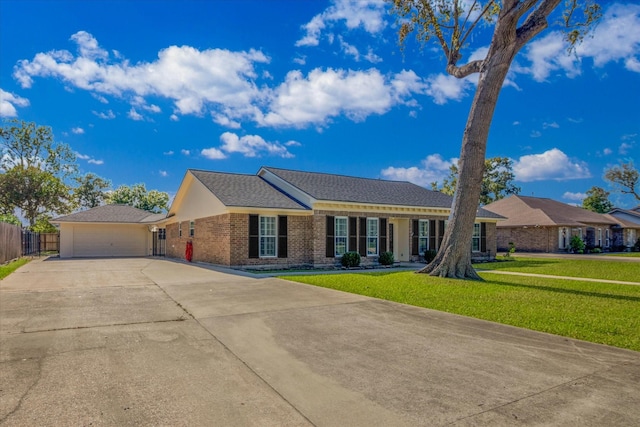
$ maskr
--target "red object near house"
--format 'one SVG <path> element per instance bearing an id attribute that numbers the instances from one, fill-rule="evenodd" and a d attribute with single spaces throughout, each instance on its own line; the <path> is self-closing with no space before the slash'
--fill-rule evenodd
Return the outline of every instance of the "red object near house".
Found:
<path id="1" fill-rule="evenodd" d="M 186 245 L 185 258 L 188 262 L 192 262 L 193 254 L 193 246 L 192 241 L 188 241 Z"/>

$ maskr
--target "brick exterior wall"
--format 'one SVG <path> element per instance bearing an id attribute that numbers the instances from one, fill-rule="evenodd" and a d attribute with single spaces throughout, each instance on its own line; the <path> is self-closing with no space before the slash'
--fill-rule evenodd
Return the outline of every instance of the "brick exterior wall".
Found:
<path id="1" fill-rule="evenodd" d="M 178 222 L 166 226 L 166 257 L 184 259 L 187 242 L 191 240 L 193 244 L 193 261 L 234 267 L 257 266 L 270 266 L 289 267 L 315 265 L 320 266 L 339 264 L 339 259 L 334 257 L 326 257 L 326 216 L 333 216 L 386 218 L 388 228 L 390 216 L 395 218 L 440 220 L 444 217 L 429 216 L 393 215 L 343 211 L 315 211 L 313 216 L 287 216 L 287 258 L 249 258 L 249 214 L 224 214 L 195 220 L 194 237 L 189 237 L 189 221 L 182 221 L 182 238 L 178 232 Z M 487 223 L 486 230 L 487 253 L 472 253 L 473 258 L 484 258 L 495 255 L 497 251 L 496 238 L 496 226 L 492 223 Z M 362 265 L 377 263 L 378 256 L 362 257 Z M 411 244 L 411 235 L 405 236 Z M 391 242 L 387 241 L 387 249 L 391 247 Z M 409 235 L 413 231 L 409 225 Z M 380 247 L 380 252 L 387 250 Z"/>
<path id="2" fill-rule="evenodd" d="M 567 228 L 566 246 L 568 249 L 571 236 L 577 233 L 576 227 L 501 227 L 497 229 L 497 246 L 499 251 L 507 251 L 509 248 L 509 243 L 513 241 L 516 251 L 529 252 L 565 252 L 567 249 L 560 249 L 559 244 L 560 229 Z M 609 225 L 595 224 L 586 224 L 581 227 L 582 231 L 582 237 L 587 246 L 600 247 L 607 249 L 606 242 L 606 230 L 609 229 Z M 602 240 L 598 242 L 599 237 L 597 233 L 598 228 L 602 230 Z M 592 229 L 592 233 L 588 235 L 587 228 Z M 610 236 L 614 236 L 614 232 L 610 230 Z M 611 240 L 609 245 L 613 245 L 613 240 Z"/>

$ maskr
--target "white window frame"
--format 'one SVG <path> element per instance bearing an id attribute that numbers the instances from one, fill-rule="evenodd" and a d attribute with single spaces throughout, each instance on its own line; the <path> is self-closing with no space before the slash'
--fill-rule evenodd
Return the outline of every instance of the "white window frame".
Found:
<path id="1" fill-rule="evenodd" d="M 600 228 L 597 229 L 598 233 L 597 242 L 597 247 L 602 247 L 602 229 Z"/>
<path id="2" fill-rule="evenodd" d="M 610 229 L 606 228 L 608 229 L 605 229 L 605 247 L 610 247 Z"/>
<path id="3" fill-rule="evenodd" d="M 336 216 L 334 219 L 334 253 L 336 257 L 342 257 L 348 250 L 349 224 L 348 217 Z M 344 227 L 338 225 L 340 221 L 340 223 L 344 222 Z M 339 251 L 339 248 L 343 248 L 343 251 Z M 344 229 L 344 232 L 341 230 Z"/>
<path id="4" fill-rule="evenodd" d="M 481 250 L 481 227 L 480 223 L 474 223 L 474 228 L 472 238 L 472 252 L 480 252 Z"/>
<path id="5" fill-rule="evenodd" d="M 367 233 L 366 242 L 367 256 L 377 256 L 379 252 L 379 218 L 366 218 L 366 229 Z M 372 251 L 371 248 L 375 248 L 375 251 Z"/>
<path id="6" fill-rule="evenodd" d="M 277 257 L 277 216 L 265 216 L 259 215 L 259 257 L 264 258 L 272 258 Z M 266 224 L 267 220 L 274 222 L 271 224 Z"/>
<path id="7" fill-rule="evenodd" d="M 195 221 L 190 221 L 189 224 L 189 237 L 194 237 L 195 235 Z"/>
<path id="8" fill-rule="evenodd" d="M 430 250 L 429 245 L 429 220 L 420 219 L 418 229 L 418 249 L 419 255 L 425 256 L 426 251 Z M 420 249 L 424 248 L 424 250 Z"/>

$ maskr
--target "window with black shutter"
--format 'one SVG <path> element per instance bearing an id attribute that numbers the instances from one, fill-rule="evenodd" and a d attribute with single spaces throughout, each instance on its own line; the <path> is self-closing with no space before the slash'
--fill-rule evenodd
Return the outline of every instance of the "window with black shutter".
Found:
<path id="1" fill-rule="evenodd" d="M 288 258 L 288 237 L 287 216 L 278 216 L 278 239 L 277 254 L 278 258 Z"/>
<path id="2" fill-rule="evenodd" d="M 359 220 L 360 225 L 359 230 L 359 252 L 361 256 L 366 257 L 367 255 L 367 221 L 365 217 L 360 217 Z"/>
<path id="3" fill-rule="evenodd" d="M 418 221 L 417 219 L 412 221 L 412 243 L 411 254 L 414 255 L 419 255 L 419 219 Z"/>
<path id="4" fill-rule="evenodd" d="M 259 215 L 249 215 L 249 249 L 248 258 L 259 258 Z"/>
<path id="5" fill-rule="evenodd" d="M 388 250 L 387 243 L 387 219 L 385 218 L 380 218 L 380 240 L 379 244 L 380 248 L 380 253 L 386 252 Z"/>
<path id="6" fill-rule="evenodd" d="M 348 251 L 357 251 L 357 217 L 348 217 L 348 230 L 349 236 L 348 247 Z"/>
<path id="7" fill-rule="evenodd" d="M 481 229 L 480 248 L 481 252 L 486 252 L 487 248 L 486 247 L 486 223 L 482 222 L 484 223 L 481 223 Z"/>
<path id="8" fill-rule="evenodd" d="M 331 258 L 335 258 L 335 243 L 334 239 L 335 229 L 334 216 L 326 216 L 326 257 Z"/>
<path id="9" fill-rule="evenodd" d="M 432 250 L 436 250 L 436 221 L 434 220 L 429 220 L 429 249 Z"/>

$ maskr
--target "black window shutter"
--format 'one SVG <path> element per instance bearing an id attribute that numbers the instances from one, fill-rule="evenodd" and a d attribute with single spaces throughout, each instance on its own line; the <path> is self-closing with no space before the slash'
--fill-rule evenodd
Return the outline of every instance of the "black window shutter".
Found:
<path id="1" fill-rule="evenodd" d="M 436 250 L 436 221 L 434 220 L 429 220 L 429 249 L 432 250 Z"/>
<path id="2" fill-rule="evenodd" d="M 278 258 L 288 258 L 288 237 L 287 220 L 287 216 L 278 216 L 278 243 L 277 241 L 278 246 L 277 248 Z"/>
<path id="3" fill-rule="evenodd" d="M 482 222 L 484 223 L 481 223 L 481 229 L 480 244 L 480 248 L 481 252 L 486 252 L 486 223 Z"/>
<path id="4" fill-rule="evenodd" d="M 366 218 L 364 217 L 360 217 L 360 228 L 359 233 L 360 231 L 359 240 L 359 252 L 361 256 L 366 256 L 367 254 L 366 241 L 367 234 L 366 225 Z"/>
<path id="5" fill-rule="evenodd" d="M 249 215 L 249 251 L 248 258 L 259 258 L 259 215 Z"/>
<path id="6" fill-rule="evenodd" d="M 334 238 L 335 232 L 335 227 L 334 216 L 326 216 L 326 257 L 335 258 L 335 242 Z"/>
<path id="7" fill-rule="evenodd" d="M 348 229 L 349 236 L 348 247 L 348 251 L 357 251 L 357 217 L 349 217 L 348 222 L 349 220 Z"/>
<path id="8" fill-rule="evenodd" d="M 443 220 L 439 220 L 438 223 L 438 249 L 439 249 L 442 243 L 443 238 L 445 231 L 445 221 Z"/>
<path id="9" fill-rule="evenodd" d="M 411 251 L 412 255 L 419 255 L 419 220 L 413 220 L 412 229 L 412 247 Z"/>
<path id="10" fill-rule="evenodd" d="M 380 236 L 379 247 L 380 245 L 379 252 L 379 253 L 386 252 L 387 250 L 387 219 L 385 218 L 380 218 L 380 225 L 379 223 L 380 228 L 379 232 Z"/>

